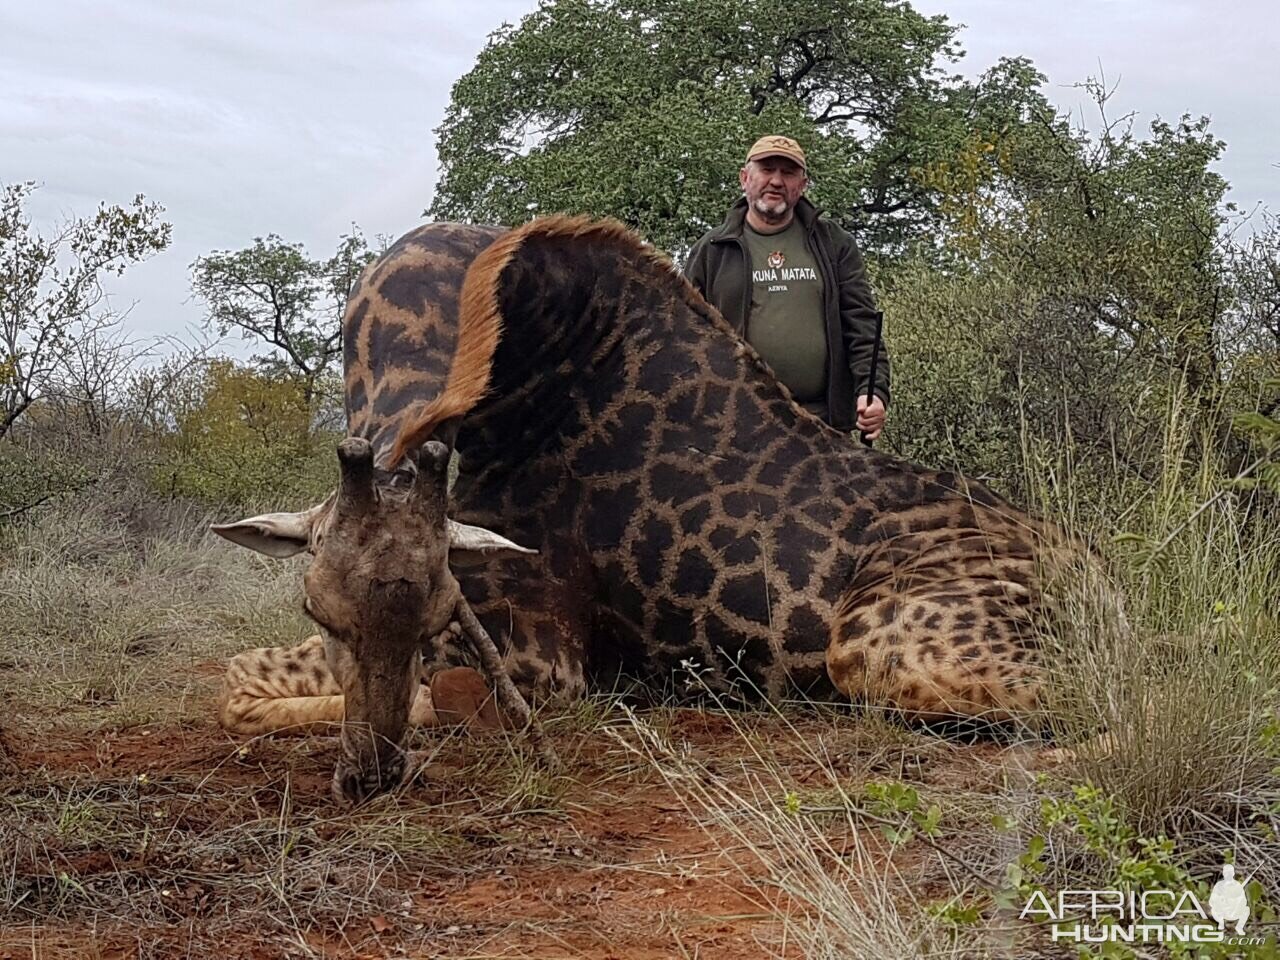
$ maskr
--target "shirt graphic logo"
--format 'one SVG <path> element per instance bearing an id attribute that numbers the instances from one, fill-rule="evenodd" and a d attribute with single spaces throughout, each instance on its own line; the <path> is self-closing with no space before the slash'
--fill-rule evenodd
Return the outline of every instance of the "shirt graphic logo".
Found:
<path id="1" fill-rule="evenodd" d="M 767 260 L 768 266 L 773 269 L 781 268 L 785 262 L 785 257 L 782 251 L 774 251 L 769 254 Z"/>

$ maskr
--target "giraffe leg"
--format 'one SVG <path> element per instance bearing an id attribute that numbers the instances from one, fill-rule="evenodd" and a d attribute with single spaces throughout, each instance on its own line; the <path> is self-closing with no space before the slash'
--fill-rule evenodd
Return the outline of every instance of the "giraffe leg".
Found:
<path id="1" fill-rule="evenodd" d="M 244 651 L 231 659 L 224 678 L 218 716 L 223 727 L 233 733 L 253 736 L 286 731 L 296 733 L 331 732 L 330 726 L 343 720 L 343 700 L 341 689 L 326 663 L 322 638 L 316 634 L 293 648 L 260 648 Z"/>
<path id="2" fill-rule="evenodd" d="M 1118 729 L 1106 730 L 1073 745 L 1048 748 L 1039 754 L 1039 761 L 1048 766 L 1072 763 L 1084 760 L 1098 762 L 1110 760 L 1125 747 L 1126 741 L 1143 740 L 1150 737 L 1158 722 L 1157 704 L 1148 693 L 1143 700 L 1143 718 L 1140 723 L 1123 725 Z"/>
<path id="3" fill-rule="evenodd" d="M 827 670 L 836 687 L 854 699 L 894 709 L 914 718 L 929 720 L 969 718 L 998 723 L 1030 719 L 1037 710 L 1040 686 L 1037 665 L 1029 642 L 1030 626 L 1020 589 L 1009 585 L 1009 595 L 972 584 L 937 584 L 850 609 L 841 609 L 833 625 L 827 651 Z"/>
<path id="4" fill-rule="evenodd" d="M 292 648 L 258 648 L 242 652 L 231 659 L 224 677 L 219 706 L 219 722 L 230 733 L 251 736 L 279 733 L 334 733 L 344 717 L 344 700 L 340 685 L 327 664 L 322 636 L 314 635 Z M 428 688 L 423 685 L 411 707 L 410 724 L 429 727 L 437 722 Z"/>

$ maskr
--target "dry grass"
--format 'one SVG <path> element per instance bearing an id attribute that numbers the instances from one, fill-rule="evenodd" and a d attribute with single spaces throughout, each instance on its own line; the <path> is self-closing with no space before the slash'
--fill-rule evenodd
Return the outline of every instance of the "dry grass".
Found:
<path id="1" fill-rule="evenodd" d="M 772 733 L 782 744 L 764 744 L 735 724 L 748 750 L 741 756 L 706 759 L 661 734 L 646 718 L 629 712 L 630 728 L 614 732 L 623 746 L 648 762 L 737 870 L 738 880 L 780 924 L 773 939 L 760 945 L 770 955 L 818 958 L 875 957 L 890 960 L 927 957 L 982 957 L 994 955 L 979 931 L 958 929 L 934 916 L 929 890 L 945 889 L 947 898 L 967 896 L 979 872 L 932 840 L 924 851 L 908 842 L 898 847 L 875 832 L 876 826 L 890 830 L 906 827 L 911 817 L 888 817 L 869 811 L 856 795 L 857 785 L 877 780 L 873 770 L 905 761 L 911 751 L 869 741 L 854 771 L 831 754 L 834 744 L 807 724 L 803 731 L 781 718 L 774 718 Z M 937 752 L 932 744 L 921 744 L 925 753 Z"/>
<path id="2" fill-rule="evenodd" d="M 1061 741 L 1083 744 L 1072 773 L 1116 797 L 1134 826 L 1148 835 L 1185 833 L 1207 843 L 1211 825 L 1224 845 L 1252 844 L 1251 822 L 1268 815 L 1278 786 L 1274 773 L 1280 754 L 1275 736 L 1280 698 L 1280 541 L 1273 534 L 1275 502 L 1220 480 L 1211 463 L 1218 455 L 1208 439 L 1201 448 L 1199 462 L 1172 416 L 1165 473 L 1142 491 L 1129 490 L 1123 513 L 1106 529 L 1095 528 L 1122 587 L 1127 623 L 1119 624 L 1096 602 L 1097 590 L 1083 578 L 1065 596 L 1064 620 L 1071 627 L 1046 641 L 1054 649 L 1049 696 L 1050 721 Z M 1041 493 L 1046 505 L 1077 530 L 1085 527 L 1077 492 L 1046 481 Z"/>
<path id="3" fill-rule="evenodd" d="M 385 956 L 991 957 L 1053 955 L 1043 934 L 991 899 L 1037 834 L 1047 838 L 1042 881 L 1051 888 L 1107 882 L 1116 864 L 1089 851 L 1076 832 L 1044 824 L 1042 805 L 1084 780 L 1101 786 L 1136 831 L 1173 836 L 1179 863 L 1207 878 L 1227 848 L 1272 890 L 1280 890 L 1276 768 L 1280 658 L 1275 615 L 1277 548 L 1249 530 L 1240 502 L 1222 497 L 1203 510 L 1188 490 L 1181 509 L 1150 503 L 1137 555 L 1126 563 L 1130 629 L 1078 629 L 1059 639 L 1052 718 L 1064 739 L 1111 733 L 1107 754 L 1082 750 L 1077 764 L 1037 773 L 1035 745 L 944 742 L 868 713 L 811 705 L 752 710 L 628 709 L 622 697 L 598 697 L 542 714 L 563 766 L 553 773 L 538 763 L 522 739 L 417 734 L 427 760 L 414 785 L 352 812 L 333 806 L 327 793 L 334 746 L 329 739 L 234 741 L 215 728 L 211 704 L 222 661 L 245 646 L 296 642 L 310 631 L 299 609 L 299 565 L 261 560 L 209 538 L 200 512 L 175 508 L 140 514 L 89 502 L 64 505 L 5 531 L 0 553 L 0 690 L 10 707 L 0 727 L 0 957 Z M 918 796 L 914 809 L 888 807 L 869 784 L 909 787 Z M 1084 600 L 1068 619 L 1079 627 L 1099 619 Z"/>
<path id="4" fill-rule="evenodd" d="M 178 507 L 162 515 L 137 517 L 87 499 L 59 506 L 4 532 L 6 561 L 0 566 L 0 672 L 0 695 L 19 697 L 26 707 L 52 711 L 59 721 L 78 722 L 86 709 L 94 721 L 118 725 L 148 721 L 158 709 L 182 711 L 195 665 L 249 646 L 293 642 L 312 632 L 300 609 L 300 567 L 287 563 L 268 564 L 253 556 L 223 548 L 206 532 L 209 519 L 194 509 Z"/>
<path id="5" fill-rule="evenodd" d="M 415 744 L 428 758 L 414 785 L 351 812 L 334 806 L 327 795 L 334 745 L 330 738 L 233 741 L 214 726 L 212 707 L 221 661 L 248 645 L 295 642 L 309 631 L 299 610 L 299 569 L 294 563 L 268 563 L 205 536 L 206 517 L 185 511 L 142 519 L 84 502 L 46 513 L 8 532 L 0 562 L 0 688 L 9 706 L 0 734 L 0 956 L 363 956 L 406 951 L 426 956 L 488 955 L 499 949 L 516 956 L 532 935 L 545 945 L 576 938 L 653 935 L 652 922 L 626 910 L 605 924 L 576 917 L 572 889 L 558 913 L 529 917 L 501 909 L 501 898 L 470 904 L 470 891 L 495 875 L 510 879 L 540 902 L 594 870 L 604 879 L 665 876 L 673 864 L 632 849 L 651 824 L 651 813 L 632 814 L 649 789 L 643 767 L 610 747 L 601 730 L 615 715 L 616 699 L 589 700 L 543 718 L 565 766 L 554 774 L 538 763 L 520 738 L 469 739 L 424 732 Z M 701 920 L 670 910 L 663 928 L 670 937 L 686 936 Z"/>

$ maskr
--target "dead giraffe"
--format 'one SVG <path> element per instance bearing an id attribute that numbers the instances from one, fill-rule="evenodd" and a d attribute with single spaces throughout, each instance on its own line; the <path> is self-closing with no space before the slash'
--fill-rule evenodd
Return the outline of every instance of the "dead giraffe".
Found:
<path id="1" fill-rule="evenodd" d="M 422 452 L 440 437 L 463 457 L 451 515 L 499 529 L 538 554 L 458 574 L 462 595 L 505 650 L 506 666 L 522 689 L 580 695 L 590 678 L 620 672 L 661 681 L 683 662 L 700 663 L 719 686 L 740 680 L 774 699 L 798 690 L 816 698 L 838 694 L 919 717 L 977 717 L 1006 722 L 1035 712 L 1040 686 L 1036 629 L 1051 613 L 1045 573 L 1079 559 L 1067 537 L 956 474 L 931 471 L 858 446 L 797 406 L 756 355 L 663 259 L 617 224 L 553 216 L 505 233 L 478 227 L 430 224 L 406 236 L 368 269 L 351 295 L 344 324 L 346 398 L 350 433 L 372 446 L 386 490 L 421 482 Z M 330 608 L 348 602 L 348 584 L 313 575 L 329 548 L 324 532 L 335 509 L 327 503 L 306 513 L 248 520 L 221 531 L 249 547 L 316 554 L 306 579 L 308 611 L 337 630 Z M 459 648 L 434 625 L 420 631 L 430 673 L 458 660 Z M 452 582 L 442 549 L 421 560 L 436 567 L 422 575 Z M 344 621 L 340 629 L 370 637 L 379 623 Z M 422 535 L 412 528 L 377 532 L 390 543 Z M 522 548 L 496 539 L 490 549 L 510 557 Z M 328 663 L 340 671 L 362 667 L 336 658 L 330 643 Z M 319 648 L 313 645 L 303 673 L 320 670 Z M 409 700 L 397 698 L 402 731 Z M 231 679 L 232 699 L 245 681 Z"/>

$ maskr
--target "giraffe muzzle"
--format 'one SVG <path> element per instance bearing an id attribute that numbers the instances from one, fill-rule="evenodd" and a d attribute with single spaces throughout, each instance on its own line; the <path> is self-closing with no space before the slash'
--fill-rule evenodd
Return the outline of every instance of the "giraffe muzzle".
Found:
<path id="1" fill-rule="evenodd" d="M 398 746 L 384 744 L 384 749 L 376 752 L 366 760 L 345 755 L 336 764 L 331 789 L 335 801 L 354 806 L 401 785 L 407 766 L 406 753 Z"/>

